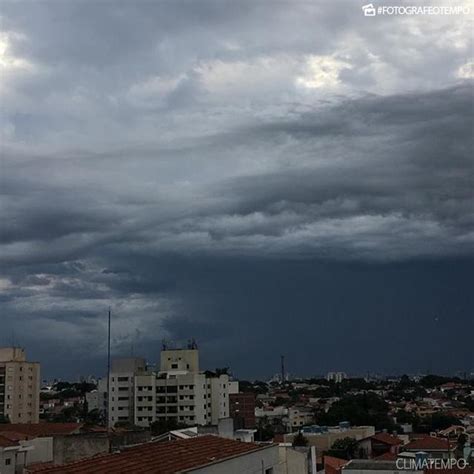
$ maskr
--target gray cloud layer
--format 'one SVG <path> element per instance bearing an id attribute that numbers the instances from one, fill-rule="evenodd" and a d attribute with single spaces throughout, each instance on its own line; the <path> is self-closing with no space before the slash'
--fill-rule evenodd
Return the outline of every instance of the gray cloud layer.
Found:
<path id="1" fill-rule="evenodd" d="M 246 338 L 248 349 L 269 357 L 283 344 L 302 356 L 316 327 L 332 333 L 342 324 L 354 336 L 353 321 L 373 321 L 373 312 L 385 315 L 380 329 L 386 331 L 398 312 L 414 306 L 420 329 L 437 312 L 457 307 L 449 317 L 458 324 L 472 324 L 472 300 L 440 288 L 433 301 L 436 279 L 424 281 L 418 303 L 397 268 L 406 264 L 412 279 L 425 273 L 420 258 L 454 267 L 452 281 L 462 289 L 474 251 L 473 173 L 473 110 L 470 17 L 402 18 L 364 18 L 354 2 L 277 4 L 271 5 L 241 2 L 105 3 L 90 2 L 22 4 L 13 1 L 2 8 L 1 65 L 2 139 L 0 255 L 4 277 L 0 280 L 3 338 L 8 342 L 12 332 L 47 362 L 50 371 L 65 371 L 49 348 L 89 371 L 103 354 L 104 312 L 110 303 L 117 315 L 114 337 L 116 352 L 126 351 L 135 339 L 151 357 L 156 355 L 156 341 L 163 336 L 182 338 L 197 334 L 217 360 L 250 372 L 238 334 Z M 264 349 L 269 324 L 283 325 L 290 312 L 304 333 L 275 332 L 276 340 Z M 400 367 L 420 367 L 440 362 L 427 342 L 424 356 L 409 354 Z M 397 299 L 383 286 L 380 306 L 369 303 L 381 274 L 399 288 Z M 350 346 L 376 347 L 384 338 L 377 332 L 347 340 Z M 319 297 L 317 316 L 312 312 L 313 280 L 326 289 Z M 359 369 L 368 363 L 366 353 L 353 363 L 342 354 L 338 363 Z M 465 366 L 466 356 L 461 347 L 446 368 Z M 367 281 L 359 296 L 348 289 L 355 277 Z M 345 308 L 333 302 L 340 290 L 351 295 Z M 315 370 L 312 361 L 303 359 L 297 370 Z M 444 280 L 446 269 L 429 267 Z M 385 367 L 398 366 L 389 357 Z M 318 357 L 331 348 L 322 345 Z"/>

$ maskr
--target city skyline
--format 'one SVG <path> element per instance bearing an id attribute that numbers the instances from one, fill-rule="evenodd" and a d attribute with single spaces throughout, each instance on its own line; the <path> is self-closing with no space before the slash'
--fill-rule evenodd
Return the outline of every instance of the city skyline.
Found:
<path id="1" fill-rule="evenodd" d="M 86 374 L 106 365 L 108 307 L 113 311 L 112 355 L 131 352 L 156 361 L 161 339 L 185 340 L 194 336 L 203 350 L 203 367 L 229 367 L 249 380 L 278 372 L 280 354 L 286 354 L 289 371 L 298 374 L 336 370 L 357 373 L 384 371 L 448 373 L 472 370 L 474 243 L 473 49 L 472 14 L 365 16 L 361 3 L 352 1 L 273 3 L 249 2 L 43 2 L 38 3 L 4 2 L 2 8 L 0 102 L 2 223 L 0 227 L 0 345 L 21 344 L 50 376 L 67 377 L 71 372 Z"/>

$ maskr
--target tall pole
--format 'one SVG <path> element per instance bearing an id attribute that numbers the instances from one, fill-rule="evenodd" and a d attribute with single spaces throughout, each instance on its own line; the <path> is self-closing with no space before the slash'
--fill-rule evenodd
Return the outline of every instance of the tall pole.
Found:
<path id="1" fill-rule="evenodd" d="M 284 359 L 284 355 L 281 355 L 281 380 L 282 386 L 285 382 L 285 372 Z"/>
<path id="2" fill-rule="evenodd" d="M 107 364 L 107 398 L 106 423 L 107 431 L 109 431 L 110 425 L 109 421 L 110 399 L 110 376 L 111 354 L 111 310 L 109 306 L 108 315 L 108 341 Z"/>

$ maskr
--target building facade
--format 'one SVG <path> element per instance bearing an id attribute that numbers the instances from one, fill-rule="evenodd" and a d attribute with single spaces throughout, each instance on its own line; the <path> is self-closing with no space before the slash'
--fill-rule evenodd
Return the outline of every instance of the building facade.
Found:
<path id="1" fill-rule="evenodd" d="M 27 362 L 24 349 L 17 347 L 7 347 L 5 348 L 0 348 L 0 417 L 6 418 L 12 423 L 39 423 L 40 367 L 39 362 Z"/>
<path id="2" fill-rule="evenodd" d="M 196 347 L 182 349 L 164 349 L 161 353 L 159 371 L 147 368 L 144 359 L 120 359 L 112 364 L 110 378 L 109 411 L 108 409 L 109 423 L 112 427 L 119 422 L 125 422 L 145 427 L 156 421 L 173 421 L 177 424 L 190 425 L 217 425 L 220 419 L 229 417 L 229 378 L 227 374 L 218 375 L 208 372 L 202 372 L 199 368 L 199 353 Z"/>
<path id="3" fill-rule="evenodd" d="M 344 380 L 348 378 L 346 373 L 344 372 L 328 372 L 327 376 L 326 377 L 328 381 L 333 381 L 336 383 L 340 383 Z"/>
<path id="4" fill-rule="evenodd" d="M 241 393 L 232 393 L 229 395 L 230 411 L 230 415 L 234 420 L 234 427 L 237 429 L 252 429 L 256 427 L 255 406 L 255 394 L 252 392 L 243 392 Z"/>
<path id="5" fill-rule="evenodd" d="M 112 361 L 109 381 L 108 408 L 107 413 L 110 427 L 120 422 L 133 424 L 135 411 L 135 378 L 146 372 L 147 368 L 145 359 L 141 358 L 120 358 Z M 102 384 L 102 390 L 107 390 Z M 102 398 L 100 394 L 101 390 L 99 390 L 99 398 Z"/>

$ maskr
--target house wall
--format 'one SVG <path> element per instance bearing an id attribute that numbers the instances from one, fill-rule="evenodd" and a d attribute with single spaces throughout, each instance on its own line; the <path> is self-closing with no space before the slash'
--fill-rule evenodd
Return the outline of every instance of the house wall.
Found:
<path id="1" fill-rule="evenodd" d="M 77 435 L 55 436 L 53 442 L 54 464 L 63 464 L 94 456 L 95 454 L 106 453 L 109 451 L 109 440 L 107 435 L 87 434 L 79 434 Z"/>
<path id="2" fill-rule="evenodd" d="M 309 469 L 308 462 L 308 455 L 307 450 L 303 451 L 299 451 L 294 449 L 290 447 L 283 446 L 279 446 L 280 467 L 279 468 L 281 473 L 288 474 L 307 474 Z"/>
<path id="3" fill-rule="evenodd" d="M 17 449 L 0 448 L 0 474 L 15 474 L 16 459 L 15 456 Z M 7 464 L 8 462 L 9 460 L 9 464 Z"/>
<path id="4" fill-rule="evenodd" d="M 20 445 L 23 447 L 32 447 L 33 449 L 28 450 L 26 456 L 26 461 L 28 465 L 30 464 L 44 462 L 53 462 L 53 437 L 42 437 L 40 438 L 36 438 L 29 440 L 20 441 Z"/>

